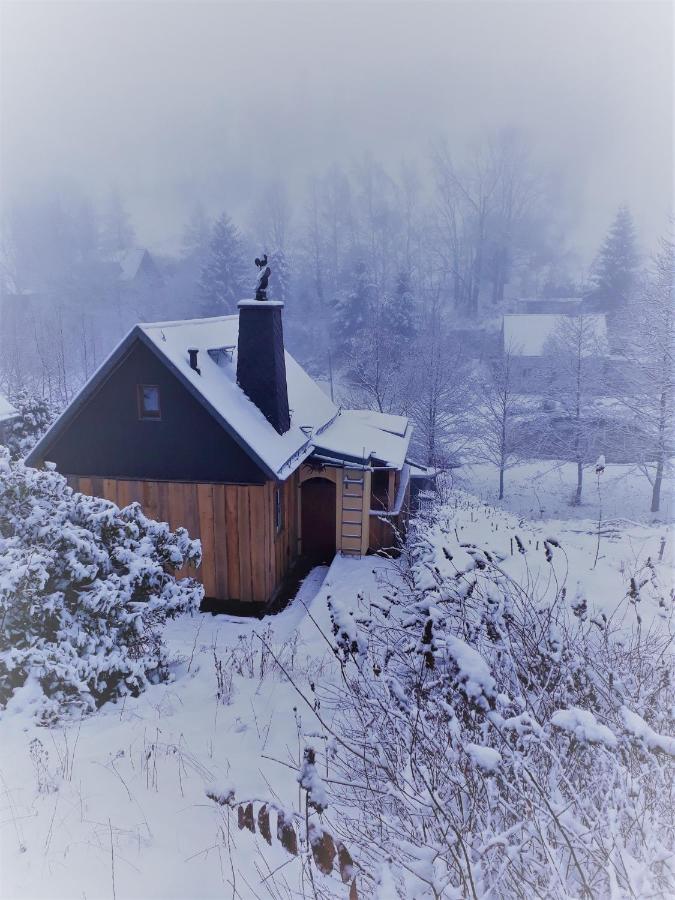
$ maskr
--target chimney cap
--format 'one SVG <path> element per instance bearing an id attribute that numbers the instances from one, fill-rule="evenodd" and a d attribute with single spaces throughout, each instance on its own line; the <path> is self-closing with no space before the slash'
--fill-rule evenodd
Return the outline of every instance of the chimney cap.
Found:
<path id="1" fill-rule="evenodd" d="M 253 299 L 245 299 L 238 302 L 238 308 L 246 308 L 253 307 L 258 309 L 273 308 L 284 308 L 284 302 L 280 301 L 266 300 L 268 301 L 260 301 Z"/>

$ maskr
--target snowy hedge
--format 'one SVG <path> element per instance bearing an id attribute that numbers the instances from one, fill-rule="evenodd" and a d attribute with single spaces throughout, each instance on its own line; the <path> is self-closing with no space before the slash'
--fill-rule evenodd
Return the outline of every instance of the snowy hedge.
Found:
<path id="1" fill-rule="evenodd" d="M 512 531 L 514 556 L 462 541 L 454 527 L 458 510 L 445 510 L 435 520 L 414 525 L 398 576 L 378 596 L 329 599 L 335 654 L 342 666 L 341 687 L 317 689 L 323 725 L 334 741 L 320 763 L 337 836 L 349 844 L 351 852 L 389 897 L 512 897 L 671 896 L 675 888 L 675 758 L 672 635 L 668 619 L 669 585 L 661 584 L 649 559 L 640 571 L 626 573 L 625 596 L 613 618 L 593 611 L 590 602 L 564 585 L 565 550 L 553 536 L 538 546 Z M 620 628 L 622 606 L 648 602 L 664 611 L 658 627 Z"/>
<path id="2" fill-rule="evenodd" d="M 47 399 L 24 392 L 12 398 L 13 403 L 19 415 L 6 426 L 4 441 L 9 450 L 11 458 L 17 459 L 25 457 L 50 426 L 58 414 L 58 408 Z"/>
<path id="3" fill-rule="evenodd" d="M 91 710 L 105 702 L 130 693 L 136 695 L 149 683 L 169 678 L 166 652 L 162 639 L 162 627 L 167 619 L 196 606 L 204 593 L 201 585 L 191 578 L 176 580 L 174 574 L 185 565 L 198 565 L 201 560 L 200 542 L 191 540 L 184 528 L 172 532 L 167 524 L 147 519 L 136 502 L 120 511 L 113 503 L 74 492 L 59 473 L 32 469 L 10 460 L 7 450 L 0 447 L 0 706 L 4 707 L 21 686 L 35 700 L 36 714 L 48 722 L 74 709 Z"/>

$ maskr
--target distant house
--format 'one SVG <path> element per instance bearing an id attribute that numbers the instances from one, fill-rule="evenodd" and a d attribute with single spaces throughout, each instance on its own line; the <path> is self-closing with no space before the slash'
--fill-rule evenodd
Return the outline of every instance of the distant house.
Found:
<path id="1" fill-rule="evenodd" d="M 516 301 L 517 312 L 523 314 L 554 314 L 577 315 L 584 309 L 584 298 L 576 296 L 574 297 L 548 298 L 522 298 Z"/>
<path id="2" fill-rule="evenodd" d="M 13 405 L 0 393 L 0 444 L 4 443 L 6 439 L 7 429 L 11 422 L 15 420 L 19 415 L 19 413 Z"/>
<path id="3" fill-rule="evenodd" d="M 115 264 L 119 280 L 122 284 L 130 287 L 153 286 L 162 283 L 163 279 L 160 271 L 152 256 L 146 248 L 131 248 L 126 250 L 120 251 L 113 255 L 111 262 Z"/>
<path id="4" fill-rule="evenodd" d="M 549 353 L 550 345 L 563 323 L 571 317 L 566 314 L 521 314 L 504 314 L 502 330 L 502 351 L 511 351 L 514 382 L 523 393 L 540 393 L 543 385 L 549 380 L 552 372 Z M 614 367 L 608 340 L 606 318 L 604 314 L 583 315 L 586 326 L 595 338 L 590 342 L 599 371 L 609 373 Z"/>
<path id="5" fill-rule="evenodd" d="M 274 599 L 298 558 L 329 562 L 336 552 L 358 556 L 394 545 L 394 530 L 406 528 L 412 466 L 407 456 L 412 429 L 407 418 L 368 411 L 338 409 L 283 347 L 282 302 L 241 301 L 238 316 L 136 325 L 27 457 L 31 466 L 53 461 L 75 489 L 125 505 L 138 500 L 148 515 L 185 528 L 202 541 L 203 561 L 199 574 L 208 597 L 219 601 L 221 608 L 259 613 Z M 426 470 L 418 466 L 414 475 L 426 478 Z"/>

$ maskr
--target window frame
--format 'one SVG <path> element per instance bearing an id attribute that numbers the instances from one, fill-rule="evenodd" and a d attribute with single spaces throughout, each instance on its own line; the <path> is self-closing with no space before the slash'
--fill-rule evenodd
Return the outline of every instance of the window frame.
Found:
<path id="1" fill-rule="evenodd" d="M 141 421 L 161 421 L 162 417 L 161 402 L 161 393 L 160 386 L 156 384 L 137 383 L 137 407 L 138 419 Z M 156 390 L 157 394 L 157 412 L 148 412 L 145 407 L 144 400 L 144 390 L 149 388 Z"/>

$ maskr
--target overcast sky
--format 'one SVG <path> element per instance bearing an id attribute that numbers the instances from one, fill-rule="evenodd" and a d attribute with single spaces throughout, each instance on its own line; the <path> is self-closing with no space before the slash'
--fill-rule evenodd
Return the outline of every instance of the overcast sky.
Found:
<path id="1" fill-rule="evenodd" d="M 524 129 L 541 157 L 562 170 L 577 211 L 570 236 L 584 255 L 594 249 L 619 203 L 630 204 L 647 245 L 665 228 L 673 186 L 673 5 L 669 2 L 533 2 L 287 3 L 117 2 L 5 1 L 2 6 L 2 185 L 5 195 L 20 195 L 56 175 L 100 196 L 116 184 L 132 211 L 140 240 L 158 248 L 172 244 L 196 198 L 213 211 L 225 206 L 236 216 L 270 176 L 281 175 L 298 187 L 308 173 L 335 161 L 347 166 L 366 151 L 394 167 L 403 157 L 427 164 L 430 140 L 443 133 L 457 149 L 482 132 L 508 125 Z"/>

